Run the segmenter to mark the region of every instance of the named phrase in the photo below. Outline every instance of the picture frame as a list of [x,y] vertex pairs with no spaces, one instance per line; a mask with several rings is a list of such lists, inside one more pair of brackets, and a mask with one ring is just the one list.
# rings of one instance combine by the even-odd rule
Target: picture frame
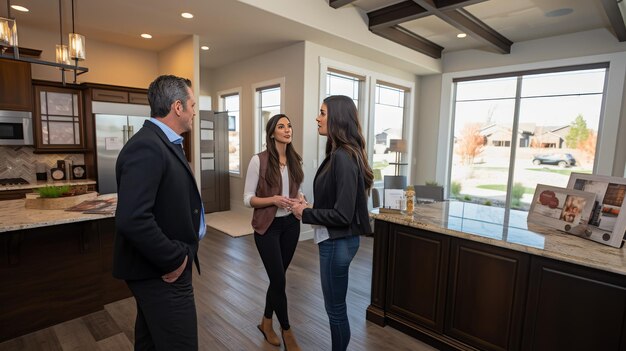
[[573,172],[570,176],[567,188],[576,190],[595,193],[596,198],[588,226],[589,233],[586,238],[606,245],[619,248],[622,247],[624,238],[626,234],[626,203],[625,199],[626,193],[626,178],[579,173]]
[[528,215],[528,222],[542,225],[557,229],[568,233],[583,237],[588,236],[588,224],[596,198],[596,193],[541,184],[538,184],[536,188]]

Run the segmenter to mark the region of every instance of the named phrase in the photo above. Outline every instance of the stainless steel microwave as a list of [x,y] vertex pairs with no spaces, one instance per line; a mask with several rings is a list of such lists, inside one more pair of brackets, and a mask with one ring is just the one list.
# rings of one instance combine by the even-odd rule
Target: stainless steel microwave
[[33,137],[33,131],[32,116],[31,112],[17,111],[0,110],[0,145],[33,145],[34,140]]

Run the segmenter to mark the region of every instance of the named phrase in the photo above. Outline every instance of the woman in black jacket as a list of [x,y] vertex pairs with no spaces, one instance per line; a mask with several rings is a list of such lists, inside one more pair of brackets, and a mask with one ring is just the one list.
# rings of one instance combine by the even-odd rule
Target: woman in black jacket
[[368,164],[365,148],[365,143],[354,102],[348,96],[329,96],[324,101],[320,109],[320,114],[316,120],[318,124],[318,133],[328,137],[326,147],[326,157],[318,169],[314,182],[314,204],[312,208],[302,204],[295,205],[292,210],[296,217],[301,218],[303,222],[314,226],[314,240],[319,245],[320,261],[320,275],[326,310],[329,318],[332,340],[332,351],[345,351],[350,340],[350,329],[346,307],[346,300],[349,266],[359,247],[360,235],[371,232],[369,221],[367,203],[367,194],[373,183],[373,174]]

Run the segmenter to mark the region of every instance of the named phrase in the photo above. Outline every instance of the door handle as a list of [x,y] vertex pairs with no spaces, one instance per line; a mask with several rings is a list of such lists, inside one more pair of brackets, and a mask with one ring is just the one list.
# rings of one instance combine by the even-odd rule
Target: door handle
[[123,125],[122,131],[123,133],[123,144],[127,144],[125,143],[127,142],[129,137],[128,136],[129,130],[128,132],[128,127],[127,125]]
[[130,139],[133,135],[134,137],[134,126],[130,125],[128,125],[128,139]]

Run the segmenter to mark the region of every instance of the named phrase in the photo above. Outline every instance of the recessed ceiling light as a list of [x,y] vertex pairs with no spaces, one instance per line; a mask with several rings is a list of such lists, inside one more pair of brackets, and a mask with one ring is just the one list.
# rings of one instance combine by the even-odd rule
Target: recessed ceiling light
[[183,18],[190,19],[194,17],[194,15],[190,13],[184,12],[185,13],[181,13],[181,15]]
[[458,35],[457,33],[457,38],[463,38],[467,37],[467,34],[465,33],[459,33]]
[[145,39],[151,39],[152,37],[152,35],[146,33],[142,33],[144,34],[141,34],[141,37]]
[[209,50],[209,46],[201,46],[201,49],[205,51]]
[[11,5],[11,9],[12,8],[18,11],[23,12],[29,12],[29,9],[25,7],[18,5]]
[[556,9],[545,13],[545,17],[558,17],[568,15],[575,11],[571,8],[559,8],[561,9]]

